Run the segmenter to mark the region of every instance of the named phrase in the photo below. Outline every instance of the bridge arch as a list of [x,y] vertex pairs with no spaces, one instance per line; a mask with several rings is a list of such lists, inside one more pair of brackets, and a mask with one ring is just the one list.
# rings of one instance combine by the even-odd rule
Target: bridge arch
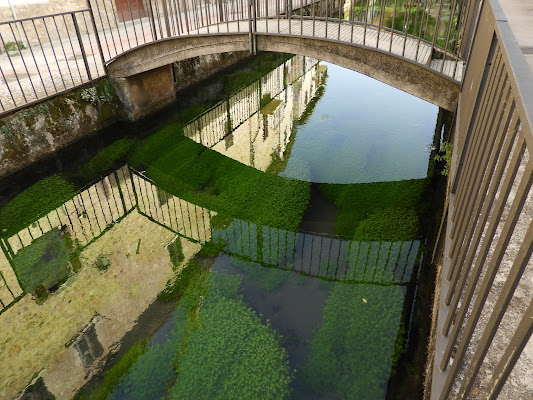
[[[458,83],[428,67],[389,52],[361,45],[348,44],[332,40],[275,34],[256,34],[256,49],[260,51],[281,52],[308,56],[330,62],[354,70],[448,110],[455,110],[459,89]],[[166,101],[160,97],[166,87],[167,93],[163,97],[173,100],[170,81],[172,77],[169,65],[176,62],[199,56],[238,51],[249,51],[252,38],[249,33],[233,34],[223,34],[217,33],[164,39],[137,47],[118,56],[108,64],[108,73],[117,83],[123,101],[134,115],[139,108],[135,104],[145,95],[151,98],[148,93],[142,93],[143,88],[154,88],[154,83],[158,82],[157,89],[159,94],[157,102]],[[137,99],[127,98],[133,94]],[[138,89],[131,90],[132,86]]]

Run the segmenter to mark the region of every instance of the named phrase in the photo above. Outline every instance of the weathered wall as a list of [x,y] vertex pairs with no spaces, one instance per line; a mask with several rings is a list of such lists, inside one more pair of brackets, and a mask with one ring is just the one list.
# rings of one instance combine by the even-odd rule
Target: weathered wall
[[233,52],[213,54],[189,58],[172,64],[166,65],[133,75],[117,76],[110,72],[111,80],[124,107],[125,115],[128,120],[135,121],[175,101],[176,97],[176,90],[180,90],[195,84],[221,70],[251,55],[248,51]]
[[195,84],[219,71],[244,59],[251,56],[249,51],[237,51],[235,52],[222,53],[195,57],[173,64],[174,69],[175,85],[176,90],[180,90],[193,84]]
[[38,104],[4,116],[0,120],[0,176],[6,176],[52,153],[65,146],[93,133],[117,120],[121,106],[113,88],[105,78],[95,83],[94,87],[89,84],[83,87],[49,99]]
[[112,80],[105,78],[98,81],[93,88],[90,84],[52,98],[19,111],[0,116],[0,177],[6,176],[41,159],[74,142],[88,136],[121,119],[136,120],[167,105],[176,100],[175,89],[182,89],[196,83],[220,70],[229,66],[249,56],[249,52],[235,52],[231,53],[197,57],[182,61],[174,65],[174,74],[170,65],[130,77]]

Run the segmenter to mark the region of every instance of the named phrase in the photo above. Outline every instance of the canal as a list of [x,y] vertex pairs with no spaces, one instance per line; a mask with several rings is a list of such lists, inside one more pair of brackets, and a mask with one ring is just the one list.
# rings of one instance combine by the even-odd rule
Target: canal
[[71,154],[54,158],[2,182],[0,222],[2,234],[0,258],[1,344],[0,398],[14,398],[23,388],[44,398],[121,399],[368,399],[416,398],[421,394],[432,279],[431,252],[440,216],[444,164],[434,160],[450,126],[450,115],[438,107],[355,72],[308,57],[265,53],[246,61],[178,95],[179,103],[135,125],[116,125],[93,140],[98,144],[79,143],[70,149]]

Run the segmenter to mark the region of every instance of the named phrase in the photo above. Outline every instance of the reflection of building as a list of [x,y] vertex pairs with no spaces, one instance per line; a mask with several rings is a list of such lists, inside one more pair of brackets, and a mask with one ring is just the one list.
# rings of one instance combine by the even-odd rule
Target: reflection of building
[[[287,231],[236,219],[224,228],[213,229],[210,218],[216,213],[167,193],[141,173],[125,166],[84,189],[64,204],[2,242],[0,254],[0,270],[5,281],[0,282],[0,293],[5,313],[1,314],[0,342],[12,341],[7,350],[0,353],[0,364],[7,366],[0,371],[0,397],[13,397],[38,371],[44,371],[40,379],[41,386],[58,397],[69,397],[97,371],[100,361],[116,348],[116,344],[135,324],[140,314],[149,307],[175,270],[166,247],[176,240],[180,241],[186,262],[199,248],[198,243],[204,243],[214,238],[226,242],[225,252],[246,261],[337,281],[373,283],[384,285],[408,285],[416,271],[420,246],[417,240],[401,242],[351,241],[317,234]],[[42,260],[40,253],[55,257],[53,264],[75,273],[42,304],[34,302],[28,292],[33,289],[21,274],[21,258],[32,251],[40,256],[29,260]],[[47,277],[32,277],[32,285],[45,282]],[[293,103],[286,114],[295,114]],[[50,289],[56,282],[50,282],[44,289]],[[69,371],[69,380],[64,380],[65,371]],[[51,248],[64,250],[49,253]],[[42,265],[27,265],[37,269]]]
[[268,168],[274,155],[283,159],[289,142],[294,124],[302,115],[324,80],[324,69],[317,60],[301,56],[295,56],[272,71],[267,75],[211,109],[185,127],[184,132],[187,137],[237,161],[264,171]]

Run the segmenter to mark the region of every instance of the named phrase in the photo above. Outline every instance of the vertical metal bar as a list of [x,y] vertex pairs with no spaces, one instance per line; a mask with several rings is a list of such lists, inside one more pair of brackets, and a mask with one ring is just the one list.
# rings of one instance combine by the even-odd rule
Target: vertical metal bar
[[[464,358],[466,348],[470,340],[493,282],[506,249],[523,206],[528,196],[532,181],[532,163],[529,163],[519,186],[515,197],[512,203],[509,215],[506,219],[499,238],[476,297],[475,303],[464,330],[457,354],[446,382],[453,382],[459,366]],[[503,209],[514,181],[518,167],[518,162],[515,166],[511,166],[506,177],[504,191],[502,199],[498,199],[498,207],[492,215],[489,227],[473,271],[479,271],[481,265],[485,260],[503,211]],[[440,369],[445,370],[451,356],[451,350],[458,337],[479,277],[479,275],[472,275],[476,277],[471,279],[465,294],[458,317],[455,322],[453,330],[440,364]],[[525,147],[523,138],[519,138],[522,143],[517,149],[517,153],[523,155]],[[448,396],[451,386],[447,383],[448,389],[443,390],[444,400]],[[514,177],[510,181],[508,177]]]
[[450,13],[449,17],[447,30],[444,48],[444,52],[442,64],[440,70],[441,73],[443,73],[444,66],[446,59],[446,58],[448,51],[449,40],[454,17],[455,13],[456,4],[456,0],[453,0],[451,10],[450,8]]
[[[99,18],[100,20],[100,24],[102,27],[102,31],[104,35],[104,38],[109,57],[111,58],[111,52],[105,31],[105,29],[101,13],[98,5],[98,1],[96,0],[97,9]],[[94,11],[90,0],[87,0],[88,6],[91,11],[90,12],[94,27],[96,37],[99,39],[98,36],[98,32],[96,28],[95,18],[94,15]],[[106,19],[108,20],[108,24],[111,30],[111,24],[110,26],[109,20],[107,16],[107,11],[106,14]],[[103,56],[103,51],[102,54],[102,60],[104,64],[106,60]],[[115,48],[115,55],[117,54],[116,47]],[[115,46],[113,40],[112,42],[113,46]],[[97,40],[100,45],[101,41]],[[111,38],[112,40],[112,35]]]
[[394,0],[394,7],[391,25],[391,35],[389,45],[389,52],[392,53],[392,45],[394,36],[395,28],[395,24],[397,9],[397,1],[399,0]]
[[[78,63],[72,41],[66,19],[64,14],[63,13],[62,18],[68,38],[74,60],[74,62],[78,71],[78,74],[80,78],[80,83],[84,82],[83,81],[83,78]],[[73,18],[72,14],[71,17]]]
[[383,24],[384,12],[384,0],[381,0],[380,7],[380,16],[379,20],[377,37],[376,48],[380,49],[379,48],[379,42],[381,30]]
[[366,38],[368,23],[368,13],[369,1],[371,0],[366,0],[366,4],[364,18],[364,26],[363,41],[363,45],[367,44],[366,43]]
[[496,303],[484,330],[481,338],[477,343],[477,348],[459,390],[459,399],[470,392],[474,379],[477,375],[484,359],[506,311],[527,265],[533,251],[533,221],[530,225],[518,252]]
[[[18,84],[23,96],[25,102],[28,102],[25,95],[24,91],[21,84],[17,73],[15,69],[9,53],[7,50],[4,40],[1,33],[0,34],[0,39],[5,50],[12,69],[14,73]],[[4,77],[4,80],[6,83],[7,86],[7,80],[6,82]],[[16,102],[15,105],[16,107]]]
[[[98,63],[96,59],[94,48],[92,41],[90,32],[89,27],[88,27],[86,18],[85,13],[82,13],[84,24],[87,34],[87,36],[92,55],[93,60],[95,67],[95,71],[97,75],[101,75],[100,74],[98,66]],[[103,64],[103,60],[102,58],[102,62]],[[104,69],[104,73],[105,75],[105,71]]]
[[[24,55],[18,41],[17,40],[15,35],[11,24],[7,24],[9,26],[15,42],[18,52],[20,55],[22,61],[31,86],[37,100],[39,98],[37,94],[30,74],[27,67],[25,60]],[[6,48],[6,53],[7,53],[9,57],[9,54]],[[29,43],[28,42],[28,46],[31,47]]]
[[[459,273],[461,273],[461,280],[458,288],[458,292],[462,292],[468,275],[468,271],[463,269],[465,259],[468,253],[467,265],[471,265],[475,254],[473,249],[477,249],[483,229],[489,216],[489,212],[495,199],[495,194],[504,172],[505,164],[506,164],[516,137],[517,113],[514,112],[514,102],[511,107],[510,115],[513,118],[511,122],[507,122],[504,128],[499,131],[501,136],[496,146],[491,152],[491,158],[489,162],[491,168],[486,172],[490,174],[491,179],[485,179],[483,188],[481,190],[482,196],[478,196],[476,200],[476,207],[474,208],[475,218],[469,225],[468,229],[462,237],[468,238],[454,262],[453,274],[448,274],[451,282],[449,291],[445,299],[444,305],[449,305],[456,286],[458,282]],[[510,132],[505,136],[510,126]],[[486,190],[489,185],[490,180],[490,187]]]
[[[87,76],[90,82],[91,80],[92,82],[92,78],[89,66],[87,59],[85,50],[81,36],[76,18],[75,13],[74,13],[69,14],[71,15],[75,29],[78,40],[79,45],[82,53],[83,60],[86,70]],[[81,75],[80,73],[80,77],[81,79]]]
[[[135,25],[136,25],[134,20],[133,19],[133,13],[131,7],[130,0],[127,0],[128,7],[130,19],[132,21],[133,29],[136,43],[137,47],[139,45],[136,28]],[[125,21],[123,21],[126,32],[127,32],[126,28]],[[129,41],[129,36],[127,33],[128,39],[128,43]]]
[[64,58],[65,58],[65,63],[66,61],[68,71],[71,78],[72,83],[75,87],[75,83],[73,77],[72,72],[70,68],[70,64],[68,62],[68,58],[65,51],[63,44],[63,41],[59,32],[55,18],[53,15],[52,19],[57,35],[59,43],[60,43]]
[[533,302],[530,303],[519,324],[509,344],[494,371],[490,381],[485,390],[485,395],[483,400],[496,400],[521,354],[533,332]]
[[39,77],[41,81],[41,85],[42,85],[45,92],[45,95],[48,96],[48,92],[45,84],[38,64],[35,58],[35,56],[33,52],[33,46],[31,46],[30,42],[27,35],[23,22],[21,20],[20,25],[22,27],[22,31],[24,34],[26,41],[27,44],[28,42],[28,47],[32,56],[34,65],[35,65],[39,74]]
[[[11,91],[11,89],[8,84],[3,71],[0,65],[0,73],[2,76],[2,81],[5,82],[7,88],[13,103],[14,107],[18,106]],[[1,33],[0,36],[1,38]]]

